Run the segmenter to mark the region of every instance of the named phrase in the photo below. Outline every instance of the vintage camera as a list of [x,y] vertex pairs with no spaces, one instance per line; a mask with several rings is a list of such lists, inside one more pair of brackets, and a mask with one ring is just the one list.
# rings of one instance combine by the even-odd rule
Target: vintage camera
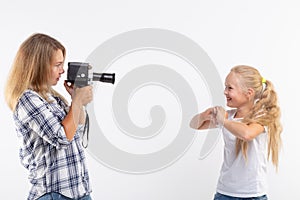
[[76,84],[74,85],[78,87],[83,87],[91,84],[92,81],[97,81],[110,83],[114,84],[115,80],[115,73],[94,73],[96,72],[89,73],[89,72],[92,68],[92,67],[89,63],[77,62],[69,62],[68,65],[67,78],[67,82]]

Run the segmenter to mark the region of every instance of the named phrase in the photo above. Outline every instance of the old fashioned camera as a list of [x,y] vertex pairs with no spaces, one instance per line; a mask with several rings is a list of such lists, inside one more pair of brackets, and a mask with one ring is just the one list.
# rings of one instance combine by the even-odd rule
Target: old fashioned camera
[[83,87],[91,84],[92,81],[98,81],[103,82],[110,83],[114,84],[115,80],[115,73],[100,73],[90,72],[92,68],[92,67],[89,63],[79,62],[69,62],[68,65],[67,78],[67,82],[76,84],[74,85],[78,87]]
[[[89,63],[77,62],[69,62],[68,65],[67,78],[66,82],[74,84],[77,87],[82,87],[90,85],[94,81],[98,81],[103,82],[110,83],[114,84],[115,80],[115,73],[99,73],[91,72],[92,67]],[[85,110],[86,114],[86,118],[83,133],[83,138],[86,138],[84,143],[84,140],[82,140],[82,144],[84,148],[87,148],[88,144],[89,136],[89,116],[87,112],[87,110]]]

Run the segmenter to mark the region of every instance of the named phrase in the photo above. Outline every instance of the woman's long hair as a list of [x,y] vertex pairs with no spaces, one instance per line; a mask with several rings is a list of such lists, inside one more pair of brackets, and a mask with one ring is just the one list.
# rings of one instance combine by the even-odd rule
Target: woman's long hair
[[[280,114],[281,116],[280,108],[278,102],[277,94],[274,90],[273,84],[269,80],[265,80],[260,74],[258,70],[252,67],[248,66],[241,65],[235,67],[230,70],[238,75],[243,87],[248,88],[252,88],[255,92],[254,98],[255,102],[253,107],[249,113],[244,117],[242,122],[248,124],[254,123],[258,123],[268,128],[268,159],[272,156],[272,163],[278,168],[278,163],[279,152],[281,145],[281,137],[282,127],[280,121]],[[238,138],[236,140],[236,151],[237,155],[242,149],[243,156],[247,159],[247,154],[248,142],[242,140]]]
[[47,35],[38,33],[32,35],[22,43],[17,53],[8,78],[5,89],[5,98],[8,105],[11,110],[14,111],[16,107],[18,101],[24,91],[28,89],[32,89],[48,101],[47,93],[50,93],[54,95],[58,96],[64,100],[66,104],[65,99],[50,86],[48,84],[51,72],[51,65],[54,53],[58,50],[62,51],[64,58],[66,53],[64,46],[59,42],[55,39]]

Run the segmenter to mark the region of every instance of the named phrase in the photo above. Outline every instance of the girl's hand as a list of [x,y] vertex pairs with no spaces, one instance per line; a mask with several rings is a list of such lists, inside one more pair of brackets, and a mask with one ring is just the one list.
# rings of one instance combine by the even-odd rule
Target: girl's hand
[[202,121],[206,121],[213,120],[214,118],[214,107],[210,107],[212,108],[209,108],[203,112],[201,113],[199,117],[200,117]]
[[223,126],[224,122],[224,119],[225,121],[228,117],[228,114],[223,107],[219,106],[217,106],[213,108],[213,113],[216,124],[220,126]]
[[201,113],[194,116],[191,121],[190,123],[190,127],[196,129],[200,130],[201,129],[206,129],[215,127],[215,120],[213,114],[214,108],[208,108],[208,109]]

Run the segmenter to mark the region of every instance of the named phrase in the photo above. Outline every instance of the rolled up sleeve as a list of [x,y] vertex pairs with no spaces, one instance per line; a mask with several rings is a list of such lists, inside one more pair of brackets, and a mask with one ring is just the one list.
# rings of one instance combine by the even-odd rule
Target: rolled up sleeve
[[49,103],[44,100],[38,95],[33,92],[25,92],[20,99],[16,111],[16,116],[20,122],[24,125],[29,128],[41,137],[45,141],[59,149],[67,147],[70,143],[67,138],[63,127],[61,122],[64,118],[66,114],[63,110],[54,110]]

